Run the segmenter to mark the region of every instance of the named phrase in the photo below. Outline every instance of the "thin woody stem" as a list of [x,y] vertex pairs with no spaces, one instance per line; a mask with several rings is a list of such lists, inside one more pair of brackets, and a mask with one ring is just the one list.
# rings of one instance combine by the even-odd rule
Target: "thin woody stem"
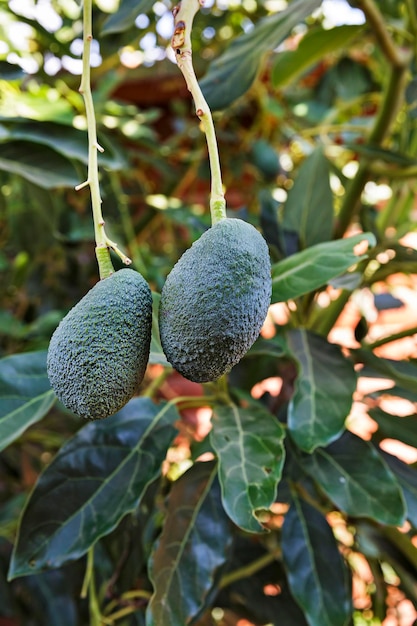
[[98,152],[103,152],[103,148],[99,144],[97,138],[96,124],[94,106],[91,89],[90,70],[90,58],[92,37],[92,0],[84,0],[83,13],[83,27],[84,31],[83,44],[83,68],[79,91],[83,96],[87,121],[88,141],[88,173],[87,180],[76,187],[77,191],[87,186],[90,188],[96,247],[96,254],[99,267],[100,279],[106,278],[114,272],[108,249],[112,248],[125,264],[130,264],[131,260],[119,250],[117,245],[107,237],[104,227],[104,221],[101,208],[101,201],[98,171]]
[[197,115],[201,121],[206,138],[211,172],[211,185],[210,208],[212,225],[226,217],[226,205],[223,190],[219,155],[214,125],[210,109],[204,97],[197,80],[192,62],[191,31],[194,17],[200,7],[200,0],[183,0],[173,11],[175,28],[171,43],[176,56],[178,66],[184,77],[188,88],[193,98]]

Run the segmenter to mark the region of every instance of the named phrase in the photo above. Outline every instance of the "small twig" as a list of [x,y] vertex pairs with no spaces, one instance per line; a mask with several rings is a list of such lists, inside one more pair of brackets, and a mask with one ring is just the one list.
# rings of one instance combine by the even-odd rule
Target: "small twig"
[[386,22],[374,0],[357,0],[356,4],[364,13],[368,22],[372,27],[381,49],[390,63],[394,67],[403,67],[405,61],[399,49],[394,42],[386,26]]
[[236,581],[249,577],[261,570],[274,561],[281,557],[282,553],[280,548],[270,552],[269,552],[252,562],[224,575],[219,584],[219,589],[223,589]]
[[206,138],[211,171],[211,185],[210,208],[212,224],[226,218],[226,207],[223,189],[218,149],[213,120],[209,106],[204,97],[197,80],[192,63],[191,30],[194,17],[202,4],[202,0],[182,0],[180,4],[173,9],[174,20],[174,33],[172,37],[171,44],[176,56],[178,66],[184,76],[188,88],[193,98],[197,115],[201,121]]
[[369,350],[373,350],[377,348],[387,344],[401,339],[410,337],[417,334],[417,325],[403,330],[386,337],[383,337],[370,343],[364,343],[362,346]]

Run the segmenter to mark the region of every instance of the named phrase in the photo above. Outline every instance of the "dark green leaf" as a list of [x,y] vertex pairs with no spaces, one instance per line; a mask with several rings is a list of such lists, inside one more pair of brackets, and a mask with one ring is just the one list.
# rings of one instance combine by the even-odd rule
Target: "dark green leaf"
[[43,188],[49,189],[59,187],[75,187],[80,181],[76,171],[72,163],[57,152],[46,146],[36,145],[30,142],[22,141],[13,141],[2,145],[0,156],[0,169],[10,173],[17,174]]
[[257,75],[259,68],[265,54],[273,50],[290,34],[292,29],[306,18],[321,4],[321,0],[296,0],[285,9],[277,14],[266,17],[258,22],[253,29],[233,41],[223,54],[210,65],[208,73],[204,76],[200,84],[209,105],[212,110],[225,108],[249,89]]
[[[88,144],[87,133],[67,125],[49,122],[37,122],[33,121],[17,122],[4,121],[0,126],[1,135],[0,139],[11,141],[24,141],[47,146],[69,159],[75,159],[87,165],[88,160]],[[105,149],[105,153],[99,153],[98,158],[99,164],[115,169],[119,169],[125,166],[126,162],[120,151],[116,151],[114,145],[114,139],[112,139],[113,145],[104,137],[100,135],[100,141]]]
[[286,230],[297,233],[300,247],[305,248],[330,240],[333,232],[333,196],[330,186],[330,168],[329,163],[324,154],[322,147],[318,147],[306,159],[299,170],[293,186],[290,190],[285,204],[282,227]]
[[8,61],[0,60],[0,78],[4,80],[11,81],[21,79],[25,76],[24,70],[18,65],[11,63],[6,62]]
[[312,455],[303,457],[303,465],[337,507],[347,514],[356,517],[369,517],[383,524],[400,525],[404,522],[405,512],[404,500],[401,489],[394,475],[389,469],[381,456],[371,444],[350,433],[346,432],[340,439],[327,447],[316,449]]
[[368,367],[366,375],[372,375],[379,374],[385,378],[392,379],[398,386],[403,388],[412,392],[416,392],[417,371],[417,367],[414,363],[406,361],[398,361],[393,359],[389,359],[376,356],[371,350],[361,348],[350,351],[354,359]]
[[415,529],[417,526],[417,469],[408,465],[396,457],[381,450],[380,452],[402,488],[404,497],[407,507],[407,511],[406,516]]
[[156,405],[148,398],[134,398],[117,414],[104,420],[93,422],[84,427],[63,446],[53,461],[41,475],[26,505],[20,525],[18,540],[12,558],[9,575],[13,578],[46,569],[59,567],[65,562],[79,558],[101,537],[113,530],[125,514],[135,509],[148,484],[159,474],[166,452],[176,433],[172,424],[179,418],[175,408],[169,404]]
[[281,87],[287,84],[313,65],[322,59],[327,53],[332,53],[348,45],[362,30],[364,26],[352,25],[344,25],[326,30],[321,27],[311,28],[301,40],[296,50],[284,51],[278,55],[273,67],[272,76],[272,81],[275,87]]
[[101,35],[106,35],[118,33],[125,31],[131,28],[139,14],[149,12],[156,0],[121,0],[118,10],[106,19],[101,30]]
[[338,240],[318,244],[295,254],[277,263],[272,266],[272,303],[285,301],[299,297],[309,292],[324,286],[332,279],[342,274],[359,261],[367,258],[367,254],[356,255],[353,248],[363,241],[367,241],[370,246],[374,246],[376,242],[374,235],[370,233],[365,233]]
[[216,479],[217,469],[213,462],[196,464],[174,483],[169,497],[163,530],[152,558],[151,577],[154,587],[154,592],[148,608],[147,619],[147,626],[182,626],[189,623],[205,606],[220,569],[225,562],[231,538],[230,523],[222,507],[219,486]]
[[301,449],[311,453],[315,448],[328,444],[338,438],[344,429],[344,422],[351,409],[353,394],[356,388],[356,375],[353,365],[343,354],[339,346],[328,342],[325,338],[302,329],[288,332],[288,345],[298,365],[298,375],[296,380],[295,391],[288,409],[288,427],[293,439]]
[[380,437],[384,437],[396,439],[401,441],[404,443],[413,447],[417,447],[417,414],[402,417],[388,413],[377,407],[369,410],[369,414],[377,423],[379,427],[379,433]]
[[353,151],[364,157],[373,163],[378,160],[403,167],[409,167],[417,165],[417,160],[407,155],[383,148],[375,145],[352,143],[354,144],[345,143],[344,147]]
[[[396,385],[388,388],[384,387],[383,389],[377,390],[366,395],[372,398],[378,398],[387,395],[401,398],[406,399],[412,402],[417,403],[417,388],[413,391],[410,389],[408,390]],[[363,371],[361,373],[363,376]]]
[[42,351],[9,356],[0,360],[0,451],[16,439],[31,425],[42,419],[48,412],[56,400],[55,394],[51,388],[46,371],[46,352]]
[[212,445],[218,455],[219,463],[219,477],[222,490],[223,506],[234,523],[249,532],[260,532],[264,530],[256,517],[256,510],[269,508],[275,499],[284,460],[283,429],[275,417],[260,406],[252,406],[246,410],[233,405],[216,407],[213,413],[211,439]]
[[345,626],[351,615],[351,594],[349,586],[347,569],[339,552],[333,533],[324,516],[308,503],[295,496],[285,518],[282,530],[282,543],[283,557],[287,570],[290,587],[293,595],[305,613],[309,626]]

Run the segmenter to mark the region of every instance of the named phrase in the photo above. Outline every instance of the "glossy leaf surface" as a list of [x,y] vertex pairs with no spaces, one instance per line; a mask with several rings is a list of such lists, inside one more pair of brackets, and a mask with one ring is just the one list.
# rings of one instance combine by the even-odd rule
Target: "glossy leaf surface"
[[395,456],[380,450],[382,456],[393,473],[402,489],[407,508],[406,516],[415,529],[417,527],[417,469],[413,466],[406,464]]
[[270,15],[261,20],[248,32],[235,39],[222,55],[210,65],[209,70],[200,83],[201,88],[212,110],[225,108],[246,92],[252,84],[257,75],[262,59],[266,53],[276,48],[290,33],[293,28],[307,17],[321,4],[321,0],[295,0],[284,10],[276,14]]
[[213,414],[212,422],[211,443],[218,456],[219,462],[219,478],[221,483],[223,504],[226,511],[235,524],[249,532],[262,532],[263,528],[256,517],[256,510],[269,508],[275,499],[278,483],[281,476],[284,459],[283,439],[284,435],[283,429],[275,417],[261,407],[251,407],[243,409],[234,405],[216,407]]
[[72,163],[67,159],[47,146],[39,145],[24,141],[11,141],[3,145],[0,154],[0,169],[13,174],[17,174],[43,188],[48,189],[60,187],[75,187],[80,181],[76,171]]
[[323,148],[319,147],[310,154],[299,169],[297,176],[285,202],[282,225],[285,230],[298,234],[299,246],[303,249],[330,240],[333,232],[333,194],[330,187],[330,165],[324,154]]
[[282,530],[282,545],[284,562],[286,566],[290,587],[293,595],[304,611],[309,626],[344,626],[348,623],[351,612],[351,604],[347,570],[340,554],[332,531],[325,518],[319,511],[306,502],[294,496],[293,501],[286,515]]
[[189,623],[204,607],[219,570],[226,560],[227,550],[231,540],[230,522],[222,507],[219,484],[216,478],[217,468],[213,462],[197,463],[174,483],[170,492],[163,530],[152,558],[151,577],[154,587],[154,592],[148,608],[147,619],[147,626],[182,626]]
[[367,241],[371,247],[376,243],[375,237],[370,233],[365,233],[343,239],[317,244],[307,249],[292,255],[273,265],[272,270],[272,303],[285,301],[296,298],[325,285],[332,279],[342,274],[358,262],[367,258],[367,254],[355,254],[354,250],[355,246],[363,241]]
[[299,447],[307,452],[311,452],[316,448],[327,444],[335,440],[343,432],[345,420],[351,409],[353,394],[356,388],[356,374],[352,364],[343,354],[340,348],[336,345],[328,342],[325,338],[302,329],[288,332],[288,345],[298,366],[298,374],[295,386],[295,392],[290,402],[288,410],[288,426],[292,437]]
[[381,436],[389,438],[397,439],[402,442],[413,447],[417,447],[417,414],[406,416],[401,416],[393,415],[384,411],[378,407],[369,410],[369,414],[377,423],[379,427],[379,432]]
[[90,423],[82,429],[62,447],[55,458],[40,477],[27,503],[20,524],[18,539],[12,559],[9,574],[10,578],[37,572],[43,569],[58,567],[67,561],[79,558],[102,536],[110,532],[125,514],[136,508],[146,487],[159,473],[168,448],[176,433],[173,424],[178,417],[177,410],[168,404],[155,405],[148,398],[134,398],[118,413],[104,420]]
[[16,439],[31,425],[43,418],[48,412],[56,400],[55,394],[51,388],[46,371],[46,352],[42,351],[10,356],[0,360],[0,451]]
[[313,479],[317,481],[321,488],[342,511],[351,516],[358,517],[368,517],[382,524],[395,525],[400,525],[404,522],[405,514],[404,500],[401,488],[394,475],[376,449],[368,442],[347,431],[340,439],[327,447],[316,449],[311,456],[305,456],[302,463]]

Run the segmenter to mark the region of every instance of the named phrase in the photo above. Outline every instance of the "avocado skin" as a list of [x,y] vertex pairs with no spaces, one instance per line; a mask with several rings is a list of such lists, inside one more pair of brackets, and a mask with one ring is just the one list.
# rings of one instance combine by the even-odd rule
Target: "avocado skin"
[[49,380],[59,400],[69,409],[78,415],[90,419],[100,419],[110,416],[122,408],[136,392],[144,376],[149,356],[152,320],[152,298],[149,286],[140,273],[130,269],[123,269],[101,280],[68,312],[52,335],[47,355],[47,368]]
[[246,353],[257,338],[268,311],[271,295],[271,268],[267,244],[259,232],[251,225],[239,219],[225,218],[211,227],[183,254],[168,276],[162,290],[159,311],[159,324],[162,347],[168,360],[176,370],[189,380],[196,382],[207,382],[215,380],[229,371]]

